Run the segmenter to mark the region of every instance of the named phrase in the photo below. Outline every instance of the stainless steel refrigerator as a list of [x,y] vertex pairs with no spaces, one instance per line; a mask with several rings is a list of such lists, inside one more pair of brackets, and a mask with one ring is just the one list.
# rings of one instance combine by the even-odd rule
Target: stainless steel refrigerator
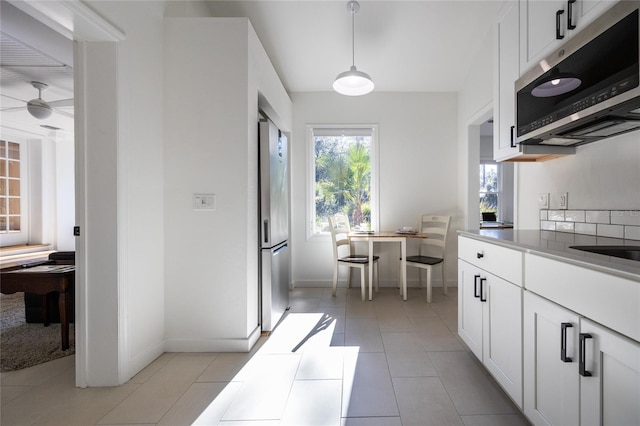
[[289,225],[289,202],[288,139],[270,120],[259,122],[259,160],[260,198],[259,202],[260,216],[260,244],[260,292],[261,324],[263,332],[268,332],[273,330],[289,306],[290,266],[290,255],[288,239]]

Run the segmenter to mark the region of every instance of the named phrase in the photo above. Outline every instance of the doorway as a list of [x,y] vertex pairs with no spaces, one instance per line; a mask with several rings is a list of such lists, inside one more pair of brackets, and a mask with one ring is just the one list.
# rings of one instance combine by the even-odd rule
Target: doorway
[[[466,186],[463,190],[466,195],[465,204],[465,228],[469,230],[476,230],[480,228],[483,210],[495,213],[496,222],[501,221],[513,225],[514,220],[515,178],[515,169],[513,163],[496,163],[493,159],[493,109],[491,103],[482,109],[471,118],[467,125],[467,173]],[[483,207],[482,198],[483,192],[487,193],[486,186],[481,187],[481,164],[490,165],[494,168],[497,177],[499,172],[501,177],[495,180],[491,192],[495,193],[495,202]]]

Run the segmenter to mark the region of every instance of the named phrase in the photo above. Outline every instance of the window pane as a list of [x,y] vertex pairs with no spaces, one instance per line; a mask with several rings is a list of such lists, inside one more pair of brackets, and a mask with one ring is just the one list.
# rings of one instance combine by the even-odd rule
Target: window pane
[[355,131],[361,129],[349,129],[341,134],[334,129],[330,132],[319,130],[313,134],[315,170],[314,205],[315,209],[314,227],[314,233],[328,232],[328,217],[337,213],[347,213],[352,226],[364,225],[370,227],[371,219],[371,150],[372,144],[371,129],[364,129],[363,134],[357,135]]
[[21,229],[20,226],[20,216],[9,216],[9,231],[18,231]]
[[1,198],[0,199],[0,215],[6,215],[7,213],[6,200],[7,199],[3,197]]
[[8,213],[12,215],[19,215],[20,213],[20,207],[21,203],[20,202],[20,198],[10,198],[8,199],[9,205],[9,211]]
[[7,158],[6,149],[6,141],[2,140],[0,140],[0,158]]
[[20,180],[16,180],[10,179],[8,183],[9,183],[9,196],[20,196]]
[[493,164],[480,164],[480,192],[498,192],[498,178],[497,165]]
[[8,144],[8,158],[11,159],[19,160],[20,158],[20,146],[18,143],[10,142]]
[[6,216],[0,216],[0,232],[6,232],[7,230],[7,221]]
[[0,196],[4,196],[7,195],[7,179],[3,178],[0,178]]
[[17,178],[21,177],[20,176],[20,162],[18,161],[8,161],[8,173],[9,171],[8,177]]
[[491,212],[498,214],[499,202],[499,169],[497,164],[480,164],[479,173],[480,171],[479,206],[480,213]]

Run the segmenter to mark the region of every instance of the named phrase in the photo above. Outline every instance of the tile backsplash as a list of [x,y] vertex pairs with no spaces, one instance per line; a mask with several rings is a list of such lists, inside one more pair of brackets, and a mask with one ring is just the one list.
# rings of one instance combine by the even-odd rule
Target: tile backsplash
[[546,209],[540,211],[540,229],[544,230],[609,237],[640,240],[640,210],[556,210]]

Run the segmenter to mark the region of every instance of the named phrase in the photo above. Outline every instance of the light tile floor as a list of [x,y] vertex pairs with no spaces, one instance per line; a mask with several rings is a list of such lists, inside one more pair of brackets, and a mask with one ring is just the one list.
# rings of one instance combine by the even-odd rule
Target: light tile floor
[[335,299],[328,288],[301,288],[291,292],[291,309],[273,334],[261,339],[251,353],[165,353],[121,387],[80,389],[74,387],[74,356],[30,368],[1,375],[1,425],[235,425],[287,425],[300,426],[323,425],[349,426],[444,425],[525,425],[529,424],[457,336],[457,293],[454,287],[446,297],[434,288],[433,304],[425,304],[423,290],[409,289],[409,301],[403,302],[395,289],[381,288],[372,302],[361,302],[359,289],[341,289]]

